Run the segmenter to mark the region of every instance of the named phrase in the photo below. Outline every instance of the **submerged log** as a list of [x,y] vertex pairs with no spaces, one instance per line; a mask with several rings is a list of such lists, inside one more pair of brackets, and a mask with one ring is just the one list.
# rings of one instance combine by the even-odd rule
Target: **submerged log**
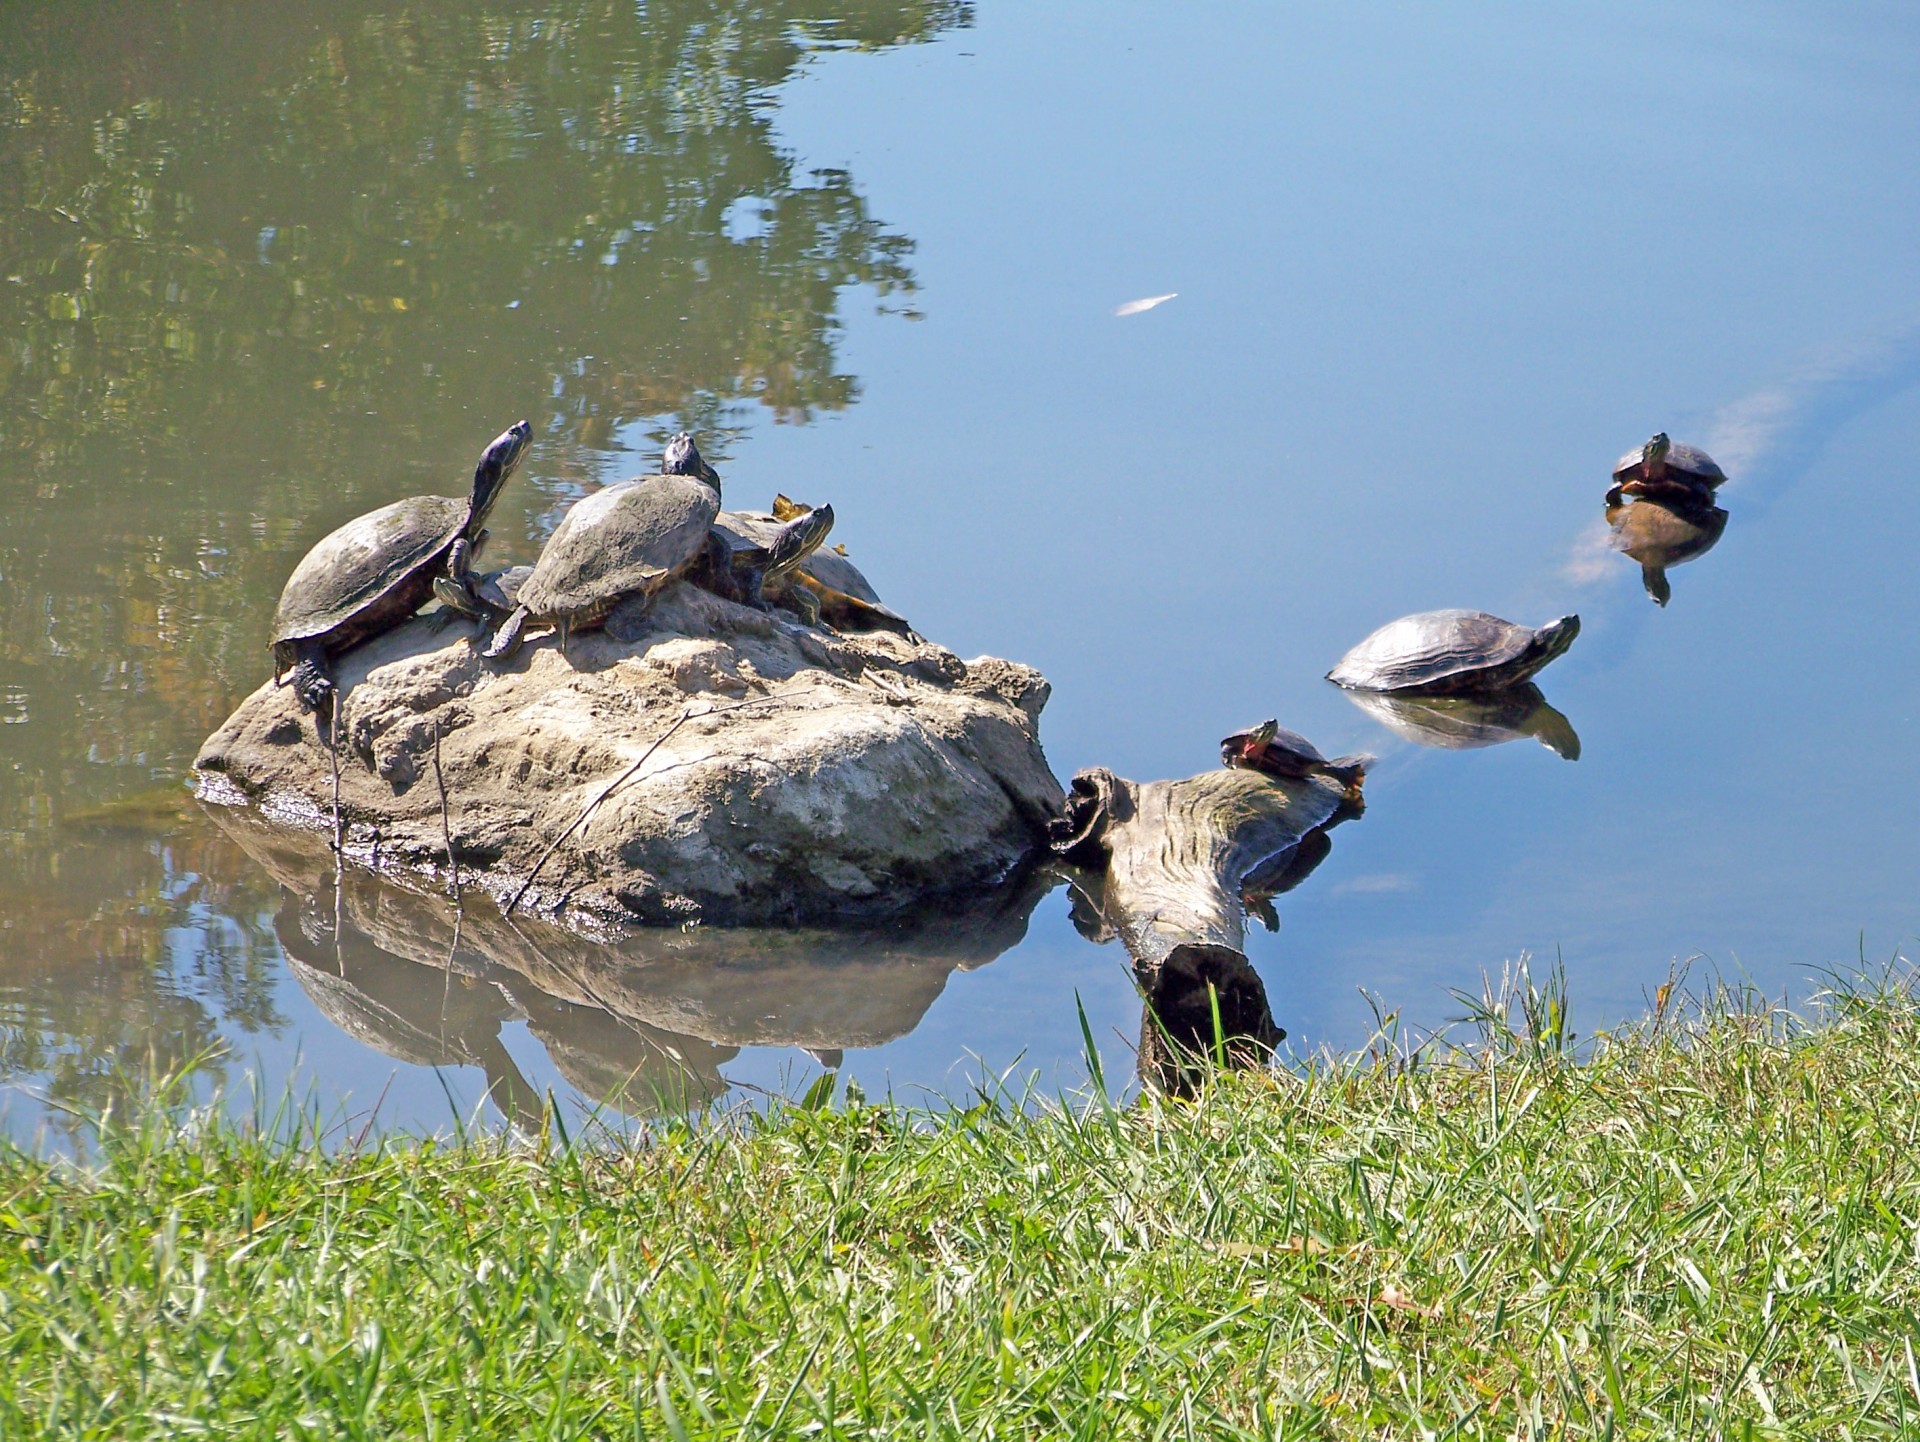
[[1247,770],[1222,769],[1179,780],[1137,783],[1096,767],[1074,776],[1064,821],[1054,828],[1054,850],[1078,869],[1076,921],[1097,940],[1116,935],[1128,950],[1145,1003],[1139,1059],[1142,1078],[1173,1092],[1187,1092],[1206,1056],[1238,1065],[1262,1063],[1286,1034],[1275,1023],[1263,984],[1244,953],[1247,910],[1301,882],[1328,852],[1327,829],[1360,810],[1338,783],[1322,776],[1286,780]]

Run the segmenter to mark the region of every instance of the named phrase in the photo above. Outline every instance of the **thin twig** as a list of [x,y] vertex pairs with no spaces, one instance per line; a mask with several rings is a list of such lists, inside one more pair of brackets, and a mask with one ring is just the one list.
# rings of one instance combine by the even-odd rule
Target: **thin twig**
[[433,765],[438,790],[444,842],[452,880],[453,893],[457,904],[461,898],[461,882],[451,835],[448,796],[441,763],[441,730],[439,718],[435,718],[433,736]]
[[664,733],[651,744],[632,764],[591,799],[571,825],[547,846],[504,909],[504,914],[510,915],[548,859],[588,818],[607,796],[636,772],[668,738],[695,714],[690,704]]
[[332,796],[333,848],[337,856],[344,853],[344,837],[340,804],[340,761],[338,748],[340,707],[339,693],[337,689],[331,693],[331,713],[329,727],[328,745],[331,759]]
[[510,916],[548,859],[591,815],[610,794],[634,775],[664,742],[688,720],[712,716],[752,706],[790,698],[801,693],[797,690],[772,694],[696,712],[691,702],[668,729],[647,748],[645,752],[590,800],[573,823],[544,850],[503,910],[503,915]]

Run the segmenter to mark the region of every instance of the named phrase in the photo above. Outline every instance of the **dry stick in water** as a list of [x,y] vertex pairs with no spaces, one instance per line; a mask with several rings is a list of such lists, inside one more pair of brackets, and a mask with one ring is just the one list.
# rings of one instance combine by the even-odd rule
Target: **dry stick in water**
[[696,716],[707,717],[791,697],[799,692],[776,693],[698,712],[689,704],[667,730],[658,738],[624,771],[593,797],[570,826],[545,849],[502,911],[509,917],[549,858],[591,815],[610,794],[637,772],[659,747],[685,723]]
[[339,691],[332,691],[328,744],[331,760],[332,794],[333,848],[337,856],[344,853],[344,837],[340,805],[340,761],[338,749],[340,706]]
[[601,802],[639,769],[664,742],[674,734],[694,713],[690,704],[663,734],[645,750],[639,758],[591,799],[576,819],[545,849],[505,907],[503,915],[510,915],[548,859],[588,818]]
[[450,830],[448,795],[442,769],[440,752],[441,728],[439,718],[436,717],[433,736],[433,766],[438,790],[445,848],[450,870],[454,897],[457,903],[461,900],[461,882]]

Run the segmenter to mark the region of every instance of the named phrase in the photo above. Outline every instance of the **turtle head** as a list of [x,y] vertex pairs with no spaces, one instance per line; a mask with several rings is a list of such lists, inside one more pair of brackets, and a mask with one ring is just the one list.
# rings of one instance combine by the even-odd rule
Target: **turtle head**
[[523,419],[510,427],[487,446],[476,467],[472,486],[466,533],[470,536],[478,533],[499,493],[525,456],[531,441],[531,423]]
[[1538,628],[1532,644],[1539,658],[1538,665],[1532,668],[1536,671],[1560,656],[1570,647],[1580,631],[1580,619],[1576,613],[1556,619]]
[[664,450],[661,469],[662,474],[694,477],[703,480],[717,490],[721,484],[719,475],[701,456],[690,434],[684,431],[674,435],[668,442]]
[[1654,435],[1643,445],[1641,459],[1642,480],[1658,480],[1664,476],[1666,460],[1671,448],[1670,438],[1663,432]]
[[1251,728],[1225,738],[1221,744],[1223,764],[1231,767],[1245,765],[1255,760],[1276,737],[1278,730],[1277,718],[1270,718]]
[[769,583],[783,577],[800,565],[822,542],[833,526],[834,514],[830,504],[802,513],[784,525],[767,549],[765,572]]

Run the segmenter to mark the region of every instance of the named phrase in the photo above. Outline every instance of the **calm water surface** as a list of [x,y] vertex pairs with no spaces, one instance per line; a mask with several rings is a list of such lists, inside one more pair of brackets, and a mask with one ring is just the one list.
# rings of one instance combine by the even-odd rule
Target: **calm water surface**
[[[776,3],[24,3],[0,14],[0,1104],[17,1137],[104,1102],[149,1064],[212,1052],[214,1072],[417,1128],[483,1109],[481,1096],[615,1098],[631,1111],[808,1083],[824,1065],[910,1098],[1009,1070],[1052,1090],[1082,1079],[1079,1001],[1117,1079],[1138,1017],[1121,955],[1078,938],[1061,891],[862,937],[642,938],[619,953],[436,908],[359,877],[339,892],[309,863],[212,825],[179,789],[198,740],[264,677],[272,600],[299,554],[335,523],[400,495],[460,486],[481,443],[525,413],[540,439],[494,518],[494,556],[528,560],[571,498],[641,467],[664,433],[689,425],[722,457],[733,494],[832,500],[842,537],[890,602],[954,650],[1028,660],[1055,683],[1041,732],[1057,774],[1098,763],[1143,780],[1207,767],[1224,732],[1272,713],[1329,749],[1374,751],[1369,807],[1253,945],[1280,1020],[1302,1047],[1363,1041],[1371,992],[1421,1026],[1459,1011],[1449,994],[1522,953],[1564,961],[1581,1030],[1625,1016],[1687,959],[1803,996],[1818,968],[1893,956],[1920,930],[1920,681],[1912,539],[1920,530],[1920,171],[1920,18],[1906,6],[1214,7],[793,0]],[[1527,738],[1466,751],[1416,745],[1319,679],[1347,645],[1396,614],[1458,604],[1535,622],[1574,609],[1586,629],[1541,687],[1581,740],[1573,763]],[[1657,428],[1708,447],[1731,473],[1718,543],[1671,569],[1663,608],[1610,540],[1602,499],[1612,459]]]

